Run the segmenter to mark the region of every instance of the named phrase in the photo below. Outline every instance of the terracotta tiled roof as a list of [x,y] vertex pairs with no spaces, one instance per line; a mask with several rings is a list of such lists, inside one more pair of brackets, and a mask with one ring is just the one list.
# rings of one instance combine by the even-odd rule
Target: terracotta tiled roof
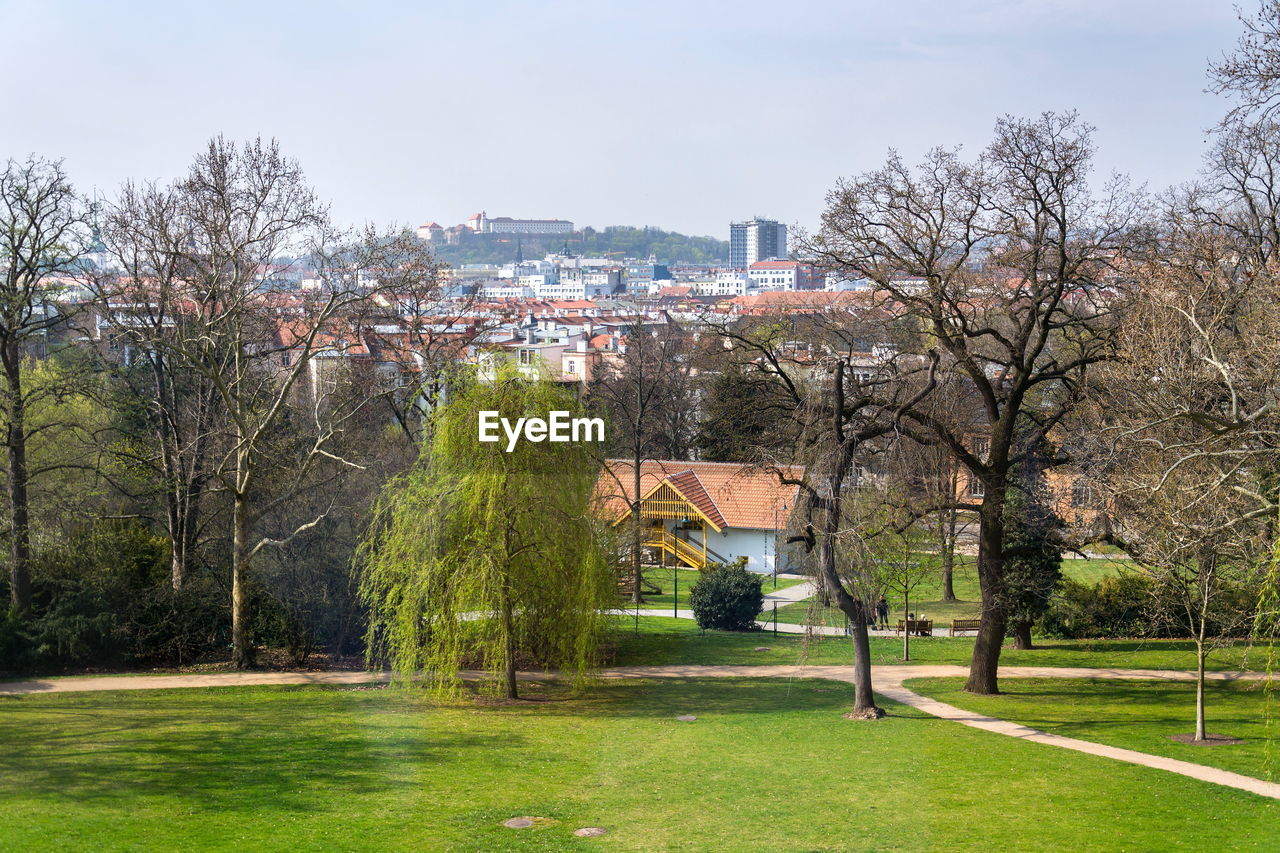
[[666,478],[667,483],[690,502],[717,527],[722,529],[727,526],[727,522],[717,505],[708,494],[694,471],[690,469]]
[[[795,506],[798,487],[781,484],[774,470],[754,468],[737,463],[695,462],[676,460],[645,460],[641,466],[641,495],[646,494],[665,479],[718,524],[720,520],[708,510],[716,511],[726,527],[760,529],[781,529],[785,527]],[[596,484],[605,517],[618,518],[629,512],[634,478],[632,464],[629,460],[609,459]],[[788,478],[799,479],[803,474],[803,467],[788,466],[780,469]],[[692,493],[694,480],[702,492],[697,498]],[[703,509],[701,494],[711,503],[708,509]]]

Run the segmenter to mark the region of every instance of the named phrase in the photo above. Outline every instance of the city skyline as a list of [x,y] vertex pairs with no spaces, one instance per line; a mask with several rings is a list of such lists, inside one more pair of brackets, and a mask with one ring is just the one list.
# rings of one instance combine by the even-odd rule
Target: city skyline
[[28,35],[0,59],[8,78],[23,81],[0,96],[8,121],[0,130],[5,156],[62,156],[79,189],[110,195],[123,180],[172,179],[212,135],[274,137],[302,166],[339,221],[455,224],[484,209],[497,216],[572,220],[577,226],[645,225],[726,240],[729,222],[761,215],[793,227],[812,227],[836,179],[878,166],[891,146],[912,162],[933,145],[961,145],[971,154],[983,147],[998,116],[1075,108],[1097,128],[1099,169],[1122,171],[1155,189],[1195,176],[1207,129],[1226,110],[1222,99],[1204,92],[1206,62],[1231,48],[1240,29],[1231,2],[1134,0],[1120,8],[1092,0],[923,2],[904,12],[858,3],[649,5],[643,10],[564,2],[529,8],[501,1],[479,8],[378,3],[357,9],[334,4],[227,4],[218,14],[145,3],[110,9],[85,3],[0,2],[0,27]]

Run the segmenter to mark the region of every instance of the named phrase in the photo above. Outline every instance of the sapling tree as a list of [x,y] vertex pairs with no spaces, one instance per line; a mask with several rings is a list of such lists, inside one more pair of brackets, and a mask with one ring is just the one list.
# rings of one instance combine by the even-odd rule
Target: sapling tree
[[600,640],[614,590],[603,526],[592,511],[597,465],[583,443],[520,441],[509,453],[503,443],[481,443],[476,438],[480,411],[498,411],[502,417],[545,416],[553,409],[581,413],[581,407],[568,392],[550,383],[526,380],[504,370],[493,383],[472,383],[436,412],[430,441],[416,466],[390,483],[377,506],[371,530],[359,552],[360,592],[370,611],[367,647],[370,662],[387,662],[402,683],[421,671],[435,691],[446,694],[460,689],[460,670],[475,665],[494,676],[500,692],[510,700],[518,697],[516,671],[521,661],[559,669],[580,685],[597,663]]
[[[687,457],[694,430],[694,397],[691,379],[690,336],[672,323],[648,324],[638,317],[627,332],[624,356],[619,363],[601,366],[588,390],[590,404],[606,412],[611,426],[610,441],[616,454],[630,460],[631,541],[630,546],[632,601],[637,607],[642,602],[643,582],[641,560],[643,534],[641,476],[644,461],[652,459],[681,459]],[[617,494],[628,494],[628,488],[617,482]]]
[[910,661],[911,594],[925,579],[935,574],[936,566],[921,557],[930,543],[930,530],[915,518],[899,493],[900,484],[888,484],[888,488],[871,488],[860,494],[847,536],[852,565],[857,573],[870,580],[867,607],[874,608],[877,588],[901,597],[903,610],[903,661]]

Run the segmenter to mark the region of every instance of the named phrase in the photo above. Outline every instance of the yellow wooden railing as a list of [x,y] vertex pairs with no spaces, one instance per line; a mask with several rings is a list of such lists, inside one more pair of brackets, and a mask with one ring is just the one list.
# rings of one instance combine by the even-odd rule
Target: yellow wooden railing
[[712,558],[718,558],[717,554],[703,547],[698,546],[686,540],[678,538],[665,529],[652,529],[646,533],[646,538],[642,543],[644,547],[660,548],[693,568],[703,569]]

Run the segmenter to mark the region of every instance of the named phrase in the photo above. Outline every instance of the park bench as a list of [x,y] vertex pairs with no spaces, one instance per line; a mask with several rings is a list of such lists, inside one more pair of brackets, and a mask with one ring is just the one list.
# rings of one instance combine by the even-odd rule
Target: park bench
[[932,635],[932,620],[926,619],[917,619],[905,620],[899,619],[895,631],[896,634],[900,634],[905,630],[912,634],[923,637]]
[[981,619],[956,619],[951,621],[949,636],[955,637],[958,632],[978,631],[980,629]]

